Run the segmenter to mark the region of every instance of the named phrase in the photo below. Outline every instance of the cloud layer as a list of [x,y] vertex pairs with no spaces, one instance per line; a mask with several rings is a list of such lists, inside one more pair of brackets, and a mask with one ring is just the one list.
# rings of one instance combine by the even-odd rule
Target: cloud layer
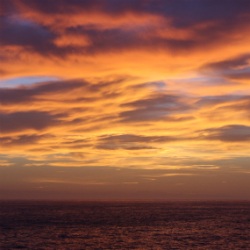
[[[112,183],[117,185],[116,178],[123,183],[141,183],[141,190],[146,190],[147,185],[159,192],[168,186],[160,183],[168,177],[179,176],[170,186],[176,191],[178,184],[186,181],[191,188],[191,179],[198,182],[198,176],[211,176],[218,170],[220,184],[227,175],[231,181],[235,173],[248,173],[245,159],[249,158],[250,122],[250,38],[249,34],[250,8],[248,1],[182,0],[178,1],[148,0],[127,1],[99,0],[45,1],[33,0],[2,0],[0,6],[0,39],[1,45],[0,64],[0,127],[1,153],[0,166],[16,173],[26,167],[31,169],[40,168],[33,177],[25,174],[25,180],[28,187],[42,183],[73,183],[85,182],[95,186],[93,193],[97,192],[99,184]],[[88,180],[83,178],[79,180],[62,175],[59,179],[48,174],[54,167],[63,168],[70,173],[70,168],[88,169],[92,171]],[[94,174],[94,168],[102,169],[104,175],[112,175],[104,180]],[[115,174],[116,169],[127,171],[124,180]],[[46,172],[40,180],[37,175],[41,168]],[[152,170],[146,182],[144,178],[149,170]],[[234,193],[231,185],[226,194]],[[235,169],[231,172],[232,164]]]

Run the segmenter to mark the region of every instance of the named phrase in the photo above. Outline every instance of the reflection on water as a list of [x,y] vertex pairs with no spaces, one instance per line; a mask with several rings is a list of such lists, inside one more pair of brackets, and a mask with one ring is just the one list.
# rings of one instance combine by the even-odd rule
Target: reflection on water
[[0,206],[0,249],[69,249],[186,249],[234,249],[250,249],[250,202],[178,202],[156,203],[102,202],[13,202],[1,201]]

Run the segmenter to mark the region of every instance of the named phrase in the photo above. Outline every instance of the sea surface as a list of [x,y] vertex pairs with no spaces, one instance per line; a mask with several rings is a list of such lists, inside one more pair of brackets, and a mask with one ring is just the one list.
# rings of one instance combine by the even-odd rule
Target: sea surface
[[54,249],[58,250],[65,249],[149,249],[183,249],[187,250],[202,249],[216,250],[223,249],[227,250],[250,249],[250,202],[126,202],[67,202],[35,201],[0,201],[0,250],[11,249]]

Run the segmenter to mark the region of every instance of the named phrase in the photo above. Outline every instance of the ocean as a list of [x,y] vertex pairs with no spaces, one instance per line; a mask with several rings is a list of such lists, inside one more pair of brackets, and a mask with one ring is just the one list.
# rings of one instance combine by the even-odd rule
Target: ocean
[[81,249],[85,250],[92,249],[181,249],[187,250],[202,249],[216,250],[223,249],[227,250],[250,249],[250,202],[206,202],[202,201],[162,202],[89,202],[29,201],[0,201],[0,250],[11,249],[54,249],[58,250],[67,249]]

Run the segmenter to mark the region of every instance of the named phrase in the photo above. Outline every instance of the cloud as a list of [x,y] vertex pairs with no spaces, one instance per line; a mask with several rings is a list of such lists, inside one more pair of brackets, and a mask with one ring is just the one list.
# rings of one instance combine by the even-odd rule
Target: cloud
[[241,98],[243,99],[237,103],[237,102],[231,105],[227,106],[227,108],[233,110],[235,112],[241,111],[245,111],[246,113],[246,117],[250,118],[249,109],[250,111],[250,96],[246,96],[245,98]]
[[218,70],[222,70],[235,69],[247,66],[249,65],[250,55],[250,54],[245,54],[243,55],[235,57],[237,58],[232,58],[230,59],[217,62],[215,62],[208,64],[204,66],[205,69]]
[[[94,1],[88,0],[83,1],[81,0],[74,0],[70,1],[64,0],[60,0],[60,6],[56,3],[46,0],[42,2],[38,0],[21,0],[19,4],[24,8],[46,14],[65,14],[69,13],[74,14],[78,13],[99,12],[104,12],[110,15],[121,15],[127,12],[132,12],[137,14],[144,13],[156,13],[162,15],[175,17],[179,25],[181,24],[185,25],[202,20],[217,19],[229,19],[234,16],[247,12],[250,8],[249,2],[244,0],[232,1],[222,0],[219,2],[215,0],[204,0],[201,2],[198,0],[190,0],[192,1],[181,0],[177,2],[172,0],[164,1],[163,0],[157,1],[151,0],[147,1],[143,0],[139,0],[135,1],[131,0],[122,0],[118,2],[114,0],[98,0]],[[8,0],[4,2],[7,8]],[[181,23],[181,16],[185,19]],[[9,1],[10,3],[14,4],[14,1]]]
[[182,101],[180,96],[173,95],[167,94],[160,94],[162,95],[157,95],[153,96],[140,100],[135,101],[133,102],[125,103],[121,106],[128,107],[133,107],[144,108],[153,107],[161,109],[162,108],[167,110],[170,112],[178,111],[181,110],[186,109],[190,106],[188,106]]
[[[54,56],[61,57],[70,54],[79,52],[76,47],[69,45],[65,47],[61,47],[56,45],[55,41],[58,36],[59,35],[54,32],[52,27],[46,27],[39,23],[33,20],[24,18],[16,15],[8,17],[2,16],[0,18],[1,25],[0,28],[0,41],[2,46],[7,49],[3,53],[3,61],[7,61],[11,59],[11,55],[13,56],[15,52],[22,52],[28,54],[36,53],[42,56]],[[17,59],[21,59],[23,55],[16,55]],[[11,47],[13,51],[10,50]]]
[[123,134],[121,135],[114,135],[100,136],[98,139],[97,146],[95,146],[99,149],[103,149],[114,150],[118,149],[135,150],[154,149],[155,147],[150,145],[155,144],[160,144],[165,142],[169,142],[177,140],[177,138],[169,136],[146,136],[130,134]]
[[220,75],[226,78],[234,80],[241,79],[249,79],[250,77],[250,54],[247,53],[233,58],[229,58],[229,59],[217,62],[210,63],[205,65],[201,68],[204,73],[211,74],[215,74]]
[[222,121],[226,121],[232,123],[232,122],[236,123],[243,120],[249,120],[250,118],[249,112],[250,106],[250,95],[230,94],[232,95],[205,96],[199,99],[195,104],[196,107],[203,111],[202,116],[207,118],[210,122],[213,120]]
[[241,125],[228,125],[223,127],[207,129],[200,131],[204,138],[208,140],[219,140],[227,142],[246,142],[250,140],[250,128],[249,126]]
[[249,100],[250,102],[250,96],[246,95],[238,95],[234,94],[236,95],[224,95],[208,96],[204,96],[198,100],[195,104],[195,105],[202,106],[214,106],[224,104],[230,105],[231,104],[236,105]]
[[[228,36],[240,27],[246,26],[249,19],[246,14],[250,9],[250,5],[245,1],[238,3],[229,3],[224,0],[219,3],[214,1],[186,1],[184,0],[176,2],[171,0],[167,1],[124,1],[114,2],[113,0],[95,1],[60,1],[60,5],[46,1],[41,2],[37,0],[33,1],[25,0],[16,2],[11,0],[9,5],[4,1],[6,7],[2,7],[14,12],[12,16],[17,13],[22,13],[16,19],[3,17],[4,23],[1,33],[2,40],[4,45],[15,45],[24,46],[24,50],[30,49],[44,56],[50,55],[62,57],[78,54],[87,55],[98,54],[128,50],[144,50],[148,51],[165,50],[171,53],[186,53],[191,50],[202,49],[206,46],[213,46],[221,41],[225,41]],[[128,14],[133,17],[131,22],[133,25],[129,27],[123,23],[118,27],[114,27],[114,18],[118,19],[122,17],[128,22]],[[60,46],[55,42],[65,40],[63,37],[68,37],[69,40],[72,39],[72,43],[68,41],[63,46],[62,42]],[[145,16],[149,18],[155,17],[151,23],[146,22]],[[106,24],[105,28],[100,25],[104,20]],[[86,19],[82,17],[87,15],[90,17]],[[76,18],[75,15],[79,15],[82,18]],[[73,42],[79,39],[83,42]],[[143,21],[135,22],[137,19]]]
[[132,102],[122,104],[121,107],[129,107],[133,109],[126,111],[120,113],[119,115],[122,121],[130,122],[135,121],[165,120],[172,121],[182,121],[186,119],[191,119],[191,117],[175,117],[171,115],[176,114],[185,114],[191,107],[185,102],[183,97],[183,99],[179,96],[164,94],[160,94],[143,99]]
[[57,49],[53,44],[53,40],[55,36],[50,30],[34,22],[33,21],[15,17],[11,18],[5,17],[0,17],[1,24],[0,29],[0,40],[2,46],[13,46],[13,47],[17,46],[27,51],[31,50],[42,54],[44,53],[48,54]]
[[23,112],[1,113],[0,114],[0,128],[1,132],[5,133],[6,132],[15,132],[30,129],[39,131],[51,126],[54,126],[60,124],[60,118],[63,116],[59,115],[54,115],[47,112],[35,111],[26,111],[28,112],[23,111]]
[[[151,168],[153,177],[145,184],[145,190],[149,190],[148,182],[158,182],[157,190],[169,190],[176,185],[175,177],[168,178],[173,185],[168,187],[167,177],[178,174],[179,184],[189,180],[191,186],[195,184],[195,193],[200,183],[200,172],[205,171],[204,180],[209,182],[208,187],[213,186],[217,179],[213,178],[209,181],[206,174],[219,170],[229,162],[239,170],[241,165],[247,166],[247,161],[229,160],[223,164],[223,160],[238,155],[245,157],[249,155],[249,151],[245,144],[249,142],[250,96],[249,83],[250,63],[249,44],[250,2],[241,0],[237,1],[219,0],[119,0],[55,0],[1,0],[0,8],[1,16],[0,38],[2,42],[1,66],[0,73],[3,77],[0,90],[0,119],[2,151],[9,155],[1,155],[3,165],[14,164],[18,180],[21,166],[41,166],[45,176],[40,176],[36,169],[31,171],[29,178],[36,174],[42,180],[56,180],[62,174],[64,183],[111,183],[117,183],[116,174],[120,175],[118,183],[145,183],[142,173]],[[125,178],[121,170],[127,169],[131,178]],[[77,181],[77,175],[81,171],[83,178]],[[60,173],[54,169],[64,166]],[[89,171],[93,172],[89,178],[85,178]],[[99,171],[101,166],[106,167],[103,172]],[[136,176],[132,169],[138,169]],[[101,178],[106,174],[107,180]],[[73,171],[74,166],[80,168]],[[69,176],[72,170],[71,181]],[[95,174],[101,177],[95,178]]]
[[52,40],[53,36],[48,30],[29,20],[14,18],[1,17],[1,26],[0,33],[2,45],[16,45],[25,46],[40,47],[42,43],[46,44],[50,40]]
[[237,80],[249,80],[250,78],[250,67],[247,68],[242,70],[239,70],[227,73],[226,76],[227,77],[230,79]]
[[9,146],[19,146],[30,145],[39,143],[40,140],[47,139],[53,137],[52,135],[44,134],[40,135],[34,134],[29,134],[25,135],[26,134],[22,135],[14,136],[9,137],[11,136],[0,137],[1,144],[8,147]]
[[110,52],[132,50],[145,50],[149,51],[157,49],[159,50],[163,49],[170,50],[173,52],[179,52],[184,51],[195,48],[197,45],[197,41],[191,38],[182,39],[166,37],[159,37],[157,34],[159,27],[152,26],[152,27],[148,24],[146,28],[142,27],[130,27],[126,28],[122,27],[116,28],[109,28],[101,29],[97,26],[80,25],[75,27],[71,27],[65,30],[65,33],[68,35],[79,37],[79,35],[86,37],[88,41],[87,44],[82,44],[82,46],[77,46],[76,49],[80,52],[78,53],[89,54],[107,53]]
[[[56,81],[34,84],[28,87],[20,86],[22,87],[12,88],[0,88],[0,103],[7,105],[10,104],[31,102],[42,96],[46,98],[47,97],[51,94],[65,93],[69,93],[69,92],[79,88],[84,87],[88,85],[88,83],[82,80],[72,80],[68,81]],[[92,88],[94,87],[89,87]]]

